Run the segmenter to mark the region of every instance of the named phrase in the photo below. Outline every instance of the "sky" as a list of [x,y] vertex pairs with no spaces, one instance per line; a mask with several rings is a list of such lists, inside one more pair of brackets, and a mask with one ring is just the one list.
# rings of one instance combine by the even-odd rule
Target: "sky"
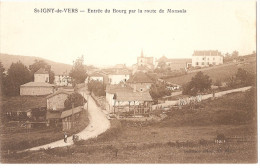
[[[58,1],[52,2],[1,2],[0,9],[0,53],[42,57],[53,61],[71,64],[78,57],[84,55],[85,63],[89,65],[104,66],[109,66],[117,64],[124,64],[131,66],[137,62],[137,57],[140,56],[142,49],[145,56],[153,57],[157,59],[164,55],[169,58],[191,58],[194,50],[218,50],[224,54],[227,52],[231,53],[235,50],[239,51],[240,55],[244,55],[249,54],[256,50],[256,2],[251,0],[247,1],[209,1],[132,1],[126,1],[122,2],[116,1],[100,1],[96,2],[92,1],[62,2]],[[35,13],[35,9],[43,9],[46,8],[52,8],[59,9],[70,8],[77,9],[78,13]],[[121,10],[136,10],[141,9],[143,13],[124,14],[122,13],[113,13],[112,9]],[[103,13],[96,13],[79,12],[81,10],[86,10],[102,9]],[[171,9],[186,10],[186,13],[167,13],[167,9]],[[153,8],[158,13],[144,13],[144,10],[152,10]],[[105,8],[110,9],[110,13],[104,13]],[[164,13],[159,13],[160,8],[164,10]]]

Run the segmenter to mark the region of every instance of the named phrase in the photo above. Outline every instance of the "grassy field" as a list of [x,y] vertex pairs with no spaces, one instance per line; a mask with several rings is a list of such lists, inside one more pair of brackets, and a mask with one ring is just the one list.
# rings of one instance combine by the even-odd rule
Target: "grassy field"
[[[182,109],[169,112],[167,117],[163,121],[154,123],[150,122],[136,122],[111,120],[111,128],[105,133],[94,139],[86,141],[82,141],[77,144],[70,147],[50,149],[46,150],[7,155],[2,155],[1,162],[6,163],[257,163],[257,134],[256,107],[253,100],[255,100],[255,89],[250,92],[230,94],[216,100],[208,100],[198,105],[192,110],[187,107]],[[228,142],[224,144],[215,144],[214,140],[219,133],[226,135],[227,138],[236,137],[244,138],[245,142]]]
[[[246,60],[245,61],[243,64],[238,64],[238,65],[233,63],[228,66],[217,66],[212,69],[202,69],[198,71],[201,71],[207,75],[215,82],[218,80],[222,81],[223,82],[227,81],[230,77],[235,75],[239,67],[240,68],[245,69],[245,70],[254,74],[256,74],[256,57],[254,57]],[[188,82],[195,76],[197,72],[191,72],[186,75],[165,79],[167,81],[176,84],[182,85]]]
[[12,97],[3,97],[2,100],[2,108],[0,112],[2,113],[5,112],[15,112],[20,110],[21,111],[27,110],[33,108],[45,107],[47,106],[46,101],[46,96],[16,96]]
[[[46,128],[46,129],[30,131],[31,132],[15,133],[0,134],[1,145],[0,146],[2,152],[7,152],[7,150],[13,151],[17,151],[27,149],[33,147],[42,145],[62,139],[64,135],[62,130],[60,129],[50,128]],[[72,136],[71,135],[79,132],[85,128],[88,124],[89,120],[84,110],[83,112],[78,123],[74,128],[69,131],[67,131],[68,136]]]

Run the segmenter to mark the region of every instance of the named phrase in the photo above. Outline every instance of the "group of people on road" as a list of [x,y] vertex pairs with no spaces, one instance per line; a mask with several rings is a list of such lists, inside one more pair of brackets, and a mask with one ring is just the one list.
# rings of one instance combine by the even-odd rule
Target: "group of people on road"
[[[72,139],[75,144],[75,141],[78,141],[79,137],[77,135],[73,134]],[[67,143],[68,134],[65,132],[64,133],[64,142]]]

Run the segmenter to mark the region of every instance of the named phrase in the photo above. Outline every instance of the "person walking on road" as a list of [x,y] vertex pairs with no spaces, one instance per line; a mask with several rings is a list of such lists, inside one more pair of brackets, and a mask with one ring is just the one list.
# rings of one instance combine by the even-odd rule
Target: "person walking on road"
[[64,134],[64,142],[67,143],[67,138],[68,136],[66,132]]

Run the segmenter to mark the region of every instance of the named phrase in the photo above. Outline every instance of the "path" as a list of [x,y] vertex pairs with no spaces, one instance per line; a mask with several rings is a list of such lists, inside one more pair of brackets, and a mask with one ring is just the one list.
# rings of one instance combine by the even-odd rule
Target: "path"
[[[252,87],[251,86],[247,86],[249,87],[246,87],[234,89],[218,92],[215,93],[215,97],[220,97],[227,94],[237,92],[243,92],[248,90]],[[178,105],[179,101],[180,100],[174,100],[172,101],[165,101],[165,103],[157,104],[152,106],[153,111],[154,110],[158,108],[168,107],[171,106]],[[205,100],[210,98],[213,97],[213,94],[208,94],[206,95],[202,95],[202,100]]]
[[[102,111],[96,104],[92,97],[89,95],[83,94],[84,98],[89,102],[84,105],[84,109],[88,110],[89,124],[84,130],[77,134],[75,135],[78,135],[80,140],[85,140],[96,137],[110,128],[110,123],[106,116]],[[42,148],[46,149],[49,148],[61,147],[68,146],[73,144],[72,137],[71,135],[67,140],[67,143],[65,143],[63,139],[58,141],[54,142],[44,145],[27,149],[28,150],[38,150]]]

